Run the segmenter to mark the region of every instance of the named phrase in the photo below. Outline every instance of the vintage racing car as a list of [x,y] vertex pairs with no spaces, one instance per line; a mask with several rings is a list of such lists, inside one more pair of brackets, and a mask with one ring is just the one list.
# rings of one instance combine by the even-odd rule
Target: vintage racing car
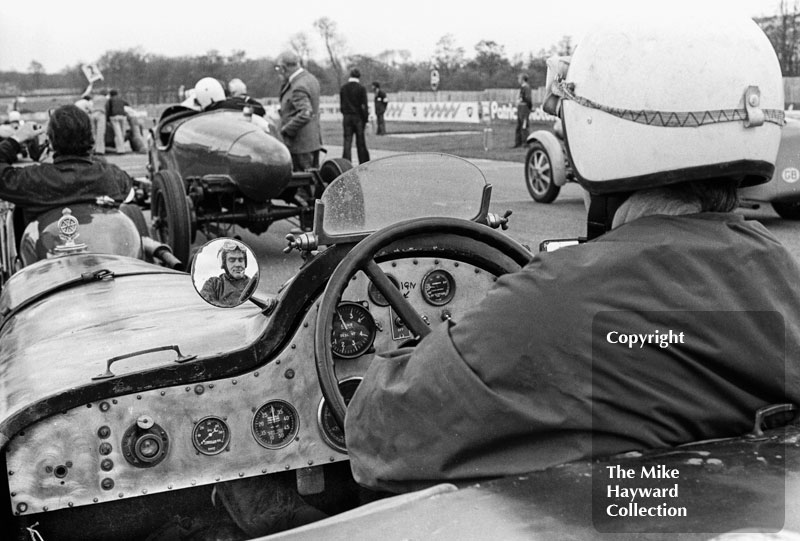
[[117,206],[109,198],[99,198],[94,203],[84,202],[74,204],[61,208],[55,208],[38,216],[34,221],[24,225],[21,213],[16,212],[13,204],[0,200],[0,290],[11,275],[42,260],[76,253],[117,254],[179,269],[185,268],[188,261],[181,261],[174,257],[170,247],[151,238],[145,218],[139,206],[127,203]]
[[171,246],[177,258],[188,262],[191,244],[200,230],[209,237],[224,235],[232,225],[245,227],[256,234],[262,233],[276,220],[296,217],[304,224],[310,224],[313,214],[313,202],[322,192],[327,184],[352,165],[342,158],[326,160],[319,169],[306,172],[293,172],[290,154],[271,118],[253,114],[251,110],[220,109],[199,113],[181,106],[171,106],[164,111],[151,135],[148,170],[148,185],[143,191],[150,199],[152,227],[155,238]]
[[[756,208],[763,203],[770,203],[780,217],[793,220],[800,220],[800,143],[800,113],[786,110],[786,124],[783,128],[778,157],[772,181],[761,185],[744,188],[739,193],[742,207]],[[526,186],[532,198],[539,203],[550,203],[556,199],[563,185],[577,180],[569,159],[563,131],[558,120],[551,131],[542,129],[531,132],[526,141],[528,148],[526,155],[524,173]]]
[[[566,539],[619,538],[619,532],[669,532],[674,524],[652,517],[644,521],[592,520],[592,480],[610,463],[632,468],[679,464],[686,477],[682,490],[695,491],[691,527],[707,533],[749,528],[800,530],[800,429],[795,425],[763,429],[781,415],[793,414],[792,406],[780,405],[758,414],[752,434],[743,438],[562,466],[465,487],[445,484],[419,492],[383,499],[384,494],[366,495],[350,479],[345,435],[341,428],[348,397],[378,353],[410,344],[440,322],[458,318],[485,296],[500,275],[519,269],[534,257],[528,250],[496,229],[507,221],[489,212],[491,189],[477,167],[460,158],[438,154],[405,154],[361,164],[331,183],[316,204],[313,232],[292,237],[286,249],[303,251],[307,257],[296,275],[283,285],[273,306],[258,298],[234,308],[215,308],[196,295],[190,275],[124,256],[79,253],[40,261],[13,275],[0,296],[0,448],[5,472],[1,506],[7,539],[143,539],[174,523],[173,535],[190,534],[197,517],[219,518],[221,504],[212,505],[213,495],[228,485],[289,476],[305,499],[320,498],[324,512],[338,516],[275,535],[276,539]],[[253,537],[248,524],[231,511],[240,539]]]

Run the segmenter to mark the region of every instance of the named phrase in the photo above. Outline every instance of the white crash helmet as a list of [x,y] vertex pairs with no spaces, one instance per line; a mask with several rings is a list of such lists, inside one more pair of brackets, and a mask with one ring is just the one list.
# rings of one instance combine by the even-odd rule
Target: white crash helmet
[[231,96],[244,96],[247,92],[247,88],[244,82],[241,79],[235,78],[228,82],[228,89]]
[[222,85],[217,79],[210,77],[206,77],[199,80],[195,86],[195,99],[202,109],[208,107],[211,103],[226,100],[225,92]]
[[549,89],[558,97],[570,156],[578,181],[594,195],[644,189],[682,181],[727,176],[743,176],[742,186],[767,182],[773,174],[784,117],[783,79],[776,55],[764,33],[748,18],[697,17],[685,15],[679,21],[651,14],[645,21],[597,28],[584,37]]

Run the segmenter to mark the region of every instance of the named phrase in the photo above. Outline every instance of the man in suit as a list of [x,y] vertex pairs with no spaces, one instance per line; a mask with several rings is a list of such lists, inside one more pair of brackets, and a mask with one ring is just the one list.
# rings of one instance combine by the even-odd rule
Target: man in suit
[[343,128],[344,132],[343,143],[343,158],[352,161],[351,156],[352,139],[355,133],[357,151],[359,163],[369,162],[369,153],[366,146],[365,127],[368,120],[368,105],[366,88],[359,81],[361,75],[359,69],[355,68],[350,71],[350,79],[340,88],[340,107],[343,118]]
[[322,144],[319,115],[320,86],[316,77],[301,67],[299,57],[293,51],[281,52],[276,69],[283,79],[283,84],[280,91],[280,99],[281,135],[292,156],[293,167],[295,171],[305,171],[319,166],[319,153],[322,148]]

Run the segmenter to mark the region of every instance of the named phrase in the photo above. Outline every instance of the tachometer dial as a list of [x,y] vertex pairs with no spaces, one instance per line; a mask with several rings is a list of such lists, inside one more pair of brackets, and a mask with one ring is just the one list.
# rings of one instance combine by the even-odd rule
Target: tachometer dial
[[297,434],[299,426],[298,414],[294,408],[286,402],[281,400],[274,400],[264,404],[256,410],[252,422],[252,433],[257,442],[262,446],[269,449],[276,449],[284,447],[290,443]]
[[222,419],[212,416],[201,419],[195,426],[192,433],[192,443],[199,453],[206,455],[215,455],[224,451],[227,447],[230,441],[230,430],[228,426]]
[[[342,452],[346,452],[345,435],[342,427],[337,422],[324,398],[320,402],[318,413],[318,421],[324,440],[333,448]],[[360,382],[362,378],[355,377],[341,381],[338,385],[346,404],[348,404]]]
[[421,290],[424,300],[428,303],[435,306],[441,306],[446,304],[453,299],[455,292],[455,281],[452,275],[447,271],[440,269],[436,269],[426,274],[423,278],[421,284]]
[[[368,287],[368,295],[371,300],[375,304],[379,306],[388,306],[389,303],[382,293],[377,289],[374,284],[370,280]],[[391,275],[387,275],[390,281],[399,289],[399,285],[396,279]]]
[[336,315],[332,324],[331,343],[331,348],[334,354],[342,358],[356,358],[367,352],[372,345],[376,335],[376,328],[374,320],[367,309],[359,303],[353,302],[342,302],[337,308]]

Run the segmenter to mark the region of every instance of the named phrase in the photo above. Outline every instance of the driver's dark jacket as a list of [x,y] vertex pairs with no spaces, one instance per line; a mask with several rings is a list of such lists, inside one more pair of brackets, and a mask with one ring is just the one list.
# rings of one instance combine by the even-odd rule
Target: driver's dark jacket
[[13,138],[0,142],[0,199],[13,203],[23,209],[25,224],[29,223],[42,213],[50,209],[83,202],[94,202],[99,196],[107,196],[119,203],[123,202],[128,196],[132,187],[132,180],[128,174],[116,166],[87,156],[55,156],[52,164],[36,164],[25,167],[15,167],[11,165],[16,159],[19,145]]
[[[469,313],[432,331],[414,350],[405,349],[373,362],[348,407],[345,429],[352,470],[359,484],[393,490],[405,490],[444,480],[464,480],[521,473],[592,456],[671,446],[700,439],[743,435],[752,429],[756,410],[771,403],[800,402],[800,268],[792,257],[762,225],[735,214],[704,213],[686,216],[650,216],[630,222],[589,243],[537,256],[522,271],[501,277],[487,296]],[[608,333],[652,333],[655,329],[685,332],[685,344],[635,349],[607,342]]]
[[200,295],[209,302],[217,306],[228,307],[235,306],[240,304],[240,297],[250,279],[246,276],[240,279],[235,279],[226,273],[217,276],[213,276],[207,279],[201,288]]

